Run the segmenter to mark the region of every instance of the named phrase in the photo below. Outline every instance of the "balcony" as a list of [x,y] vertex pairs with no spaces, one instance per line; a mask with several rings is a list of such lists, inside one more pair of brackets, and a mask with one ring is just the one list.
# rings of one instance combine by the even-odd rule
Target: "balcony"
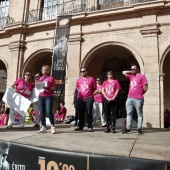
[[[70,15],[83,12],[89,12],[98,10],[102,10],[121,7],[130,6],[134,4],[143,3],[151,1],[155,1],[153,0],[113,0],[115,1],[111,0],[71,0],[73,1],[69,1],[62,3],[64,4],[57,4],[57,5],[45,8],[38,9],[32,10],[28,12],[27,21],[27,23],[37,22],[37,21],[53,19],[57,17],[55,16],[62,15]],[[101,3],[100,1],[101,1],[103,2]]]
[[0,20],[0,29],[2,29],[7,26],[15,23],[14,19],[10,18],[12,17],[7,16],[5,17],[1,17]]

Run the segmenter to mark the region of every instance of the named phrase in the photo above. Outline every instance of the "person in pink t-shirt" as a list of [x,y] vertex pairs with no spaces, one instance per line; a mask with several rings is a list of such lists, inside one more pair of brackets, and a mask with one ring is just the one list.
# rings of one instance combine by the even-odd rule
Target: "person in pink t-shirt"
[[106,127],[105,114],[104,116],[103,108],[103,104],[104,98],[102,92],[102,86],[100,78],[97,78],[96,80],[97,88],[94,92],[94,94],[93,92],[94,96],[93,111],[93,124],[97,123],[96,122],[96,116],[99,109],[101,121],[102,125],[102,127]]
[[142,131],[143,113],[144,95],[148,89],[148,84],[147,80],[145,76],[139,73],[139,70],[137,66],[133,64],[131,67],[131,71],[125,71],[121,72],[130,80],[130,83],[128,97],[126,102],[127,120],[126,127],[122,133],[126,133],[130,132],[130,130],[132,119],[132,115],[134,111],[135,108],[138,116],[137,127],[137,132],[138,134],[142,134]]
[[60,107],[57,109],[55,114],[54,117],[57,122],[62,122],[65,118],[67,111],[68,110],[64,107],[65,103],[66,102],[62,101],[60,103]]
[[36,80],[38,82],[43,82],[43,80],[45,85],[42,90],[41,89],[39,94],[38,101],[38,105],[40,113],[40,118],[42,126],[38,133],[45,133],[46,131],[46,113],[48,116],[50,121],[51,127],[51,133],[54,134],[56,133],[54,122],[54,116],[52,112],[53,102],[53,92],[55,89],[55,81],[53,77],[51,76],[50,75],[50,67],[47,65],[43,65],[41,70],[42,74],[42,76],[39,75],[39,72],[36,76],[35,74]]
[[[34,85],[31,81],[31,74],[30,72],[26,72],[24,76],[24,78],[20,78],[15,81],[12,86],[13,89],[18,93],[19,93],[26,98],[29,98],[34,87]],[[15,120],[16,114],[17,116],[17,111],[16,111],[12,108],[10,108],[9,119],[8,123],[7,128],[11,128],[12,127]],[[20,128],[24,129],[25,118],[26,117],[24,117],[20,115],[19,114],[20,119],[19,117]]]
[[107,120],[107,127],[105,131],[106,133],[110,132],[115,133],[116,125],[116,113],[117,103],[117,99],[116,99],[118,95],[121,88],[119,83],[118,80],[114,79],[113,74],[114,73],[110,70],[108,71],[107,72],[107,80],[103,82],[102,89],[102,93],[105,99],[104,102],[104,107],[106,112]]
[[92,119],[92,115],[93,101],[94,101],[93,97],[93,93],[96,89],[96,83],[93,77],[88,76],[88,74],[86,68],[82,68],[80,72],[81,73],[81,77],[79,78],[78,79],[76,83],[76,87],[78,91],[77,102],[78,107],[79,123],[78,128],[75,128],[75,131],[79,131],[83,130],[85,123],[85,112],[87,116],[88,127],[88,131],[91,132],[93,131]]

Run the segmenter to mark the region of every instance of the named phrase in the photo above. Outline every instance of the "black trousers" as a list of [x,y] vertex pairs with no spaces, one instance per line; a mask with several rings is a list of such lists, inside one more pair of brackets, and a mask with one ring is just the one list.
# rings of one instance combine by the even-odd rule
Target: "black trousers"
[[116,115],[117,101],[113,101],[107,102],[109,101],[104,101],[104,108],[106,113],[107,119],[107,128],[111,128],[109,127],[114,128],[116,127]]
[[88,128],[93,128],[92,121],[93,120],[92,115],[92,111],[94,99],[92,98],[89,98],[85,99],[79,99],[77,100],[78,108],[79,123],[79,127],[82,129],[84,128],[85,124],[85,115],[87,115],[87,118]]

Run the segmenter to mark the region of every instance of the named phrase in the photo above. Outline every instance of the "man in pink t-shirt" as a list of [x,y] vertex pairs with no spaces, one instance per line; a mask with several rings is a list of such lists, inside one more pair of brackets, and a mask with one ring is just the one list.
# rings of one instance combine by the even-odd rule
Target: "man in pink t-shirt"
[[139,70],[137,66],[136,65],[132,65],[131,67],[131,71],[125,71],[121,72],[130,80],[130,83],[128,97],[126,102],[127,120],[126,127],[123,132],[123,133],[127,133],[130,132],[130,128],[132,120],[132,115],[134,111],[135,108],[138,116],[137,128],[137,132],[138,134],[142,134],[142,131],[143,113],[144,95],[148,89],[148,84],[147,80],[145,76],[139,73]]
[[83,130],[85,123],[85,112],[87,116],[88,127],[88,131],[91,132],[93,131],[92,119],[92,115],[93,101],[94,101],[93,96],[93,92],[95,91],[96,87],[96,83],[93,77],[88,76],[88,74],[86,68],[82,68],[80,72],[81,73],[81,77],[79,78],[78,79],[76,83],[76,87],[78,91],[77,101],[78,107],[79,123],[79,127],[75,129],[75,131],[79,131]]

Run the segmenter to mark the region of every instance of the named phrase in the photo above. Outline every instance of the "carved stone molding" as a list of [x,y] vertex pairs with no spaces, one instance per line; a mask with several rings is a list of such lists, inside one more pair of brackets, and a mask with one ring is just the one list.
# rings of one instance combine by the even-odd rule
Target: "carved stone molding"
[[15,41],[17,42],[11,42],[9,45],[10,52],[11,51],[18,51],[20,49],[25,50],[26,46],[25,45],[25,41],[20,41],[22,42],[19,41]]
[[159,75],[160,81],[163,81],[164,79],[165,73],[163,73]]

